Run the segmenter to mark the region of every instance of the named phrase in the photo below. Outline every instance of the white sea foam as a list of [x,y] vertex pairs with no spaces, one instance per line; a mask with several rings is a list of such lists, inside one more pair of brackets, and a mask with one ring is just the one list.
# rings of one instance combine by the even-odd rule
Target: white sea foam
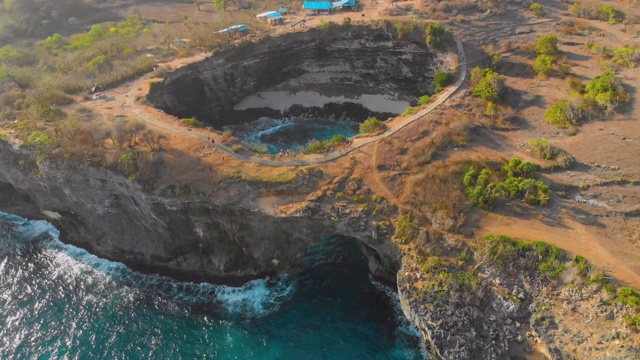
[[[46,221],[30,221],[7,214],[0,213],[1,217],[20,224],[19,237],[23,242],[32,239],[40,239],[43,252],[53,263],[53,277],[61,277],[71,282],[80,280],[94,287],[110,289],[128,297],[133,293],[141,292],[159,295],[166,299],[188,304],[216,304],[225,313],[232,316],[253,317],[261,317],[277,311],[281,303],[289,299],[295,290],[295,285],[286,276],[270,279],[260,279],[251,281],[240,287],[234,287],[204,283],[180,282],[160,275],[148,275],[135,272],[122,263],[102,259],[78,247],[62,243],[59,239],[59,231]],[[4,266],[6,259],[0,265],[0,271]]]

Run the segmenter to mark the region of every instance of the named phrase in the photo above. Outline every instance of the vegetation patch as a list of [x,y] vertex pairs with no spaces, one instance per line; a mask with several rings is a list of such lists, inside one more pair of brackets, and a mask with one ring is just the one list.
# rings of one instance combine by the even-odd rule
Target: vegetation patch
[[200,128],[204,127],[204,123],[192,117],[193,118],[186,118],[182,120],[183,123],[190,127]]
[[548,55],[539,55],[536,59],[533,68],[536,73],[540,76],[544,77],[548,77],[551,73],[553,68],[554,63],[552,58]]
[[544,16],[545,12],[545,7],[542,5],[538,3],[534,3],[530,5],[530,9],[536,16],[540,17]]
[[540,167],[530,162],[524,162],[517,158],[512,158],[501,167],[502,173],[497,173],[488,168],[484,168],[479,173],[474,167],[470,166],[466,170],[463,182],[466,190],[466,194],[473,203],[480,208],[490,210],[495,207],[496,198],[501,198],[517,200],[518,199],[523,200],[530,205],[544,205],[549,201],[551,194],[549,187],[541,180],[536,179],[537,171]]
[[406,213],[398,218],[394,223],[395,232],[393,236],[395,240],[402,243],[406,243],[417,235],[419,230],[418,227],[418,223],[411,213]]
[[555,159],[559,152],[558,148],[553,145],[546,139],[540,139],[536,140],[530,140],[529,145],[534,152],[541,158],[546,160],[550,160]]
[[472,92],[473,96],[489,101],[494,102],[494,103],[499,101],[505,89],[504,85],[506,80],[502,75],[490,68],[481,69],[477,67],[471,70],[471,83],[473,87]]
[[427,46],[431,48],[443,49],[447,46],[453,43],[453,34],[447,29],[446,29],[437,23],[429,23],[425,30],[425,37]]
[[434,93],[436,93],[440,92],[453,81],[453,73],[448,71],[437,70],[434,76],[433,82],[434,88]]
[[537,273],[544,275],[549,279],[559,279],[564,270],[565,266],[566,255],[557,247],[541,241],[526,242],[515,240],[505,235],[498,235],[490,234],[485,237],[485,246],[484,250],[491,260],[501,267],[521,267],[529,277]]
[[309,141],[303,152],[307,154],[315,154],[324,152],[348,142],[348,140],[345,136],[341,135],[334,135],[331,139],[320,141],[313,139]]
[[[604,73],[596,77],[588,84],[585,87],[582,95],[575,95],[568,100],[562,100],[552,105],[545,113],[545,118],[549,123],[561,128],[567,128],[573,125],[579,125],[582,120],[589,117],[600,114],[605,114],[619,110],[625,104],[630,101],[630,96],[624,91],[624,87],[621,81],[613,71],[608,70]],[[580,83],[575,86],[579,87]]]
[[559,51],[557,47],[558,41],[557,37],[553,35],[543,35],[545,36],[540,36],[537,42],[536,47],[536,52],[541,55],[556,55]]
[[599,6],[595,4],[584,5],[579,2],[575,2],[568,10],[571,15],[581,18],[606,22],[608,24],[616,24],[622,22],[625,18],[625,14],[622,12],[615,9],[608,5]]
[[368,134],[377,132],[382,131],[385,129],[385,125],[375,117],[372,117],[367,119],[361,124],[360,125],[359,130],[360,134]]

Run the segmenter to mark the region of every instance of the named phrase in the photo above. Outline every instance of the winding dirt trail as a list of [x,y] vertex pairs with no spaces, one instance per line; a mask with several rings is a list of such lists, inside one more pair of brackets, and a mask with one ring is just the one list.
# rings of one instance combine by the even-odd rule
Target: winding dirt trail
[[[467,72],[467,65],[463,47],[459,40],[455,39],[459,57],[459,75],[457,81],[438,96],[436,100],[424,109],[406,118],[380,135],[364,138],[355,138],[349,148],[337,150],[319,157],[302,158],[284,161],[270,160],[254,156],[248,156],[236,153],[221,143],[221,137],[213,133],[206,135],[191,131],[187,128],[161,121],[142,110],[134,100],[136,92],[142,81],[148,79],[152,74],[145,75],[134,82],[129,91],[126,106],[139,118],[145,122],[162,129],[170,133],[198,139],[218,149],[227,155],[243,161],[274,167],[301,166],[324,163],[338,159],[364,146],[388,137],[431,112],[458,90],[465,80]],[[211,139],[215,140],[215,143],[211,143]]]

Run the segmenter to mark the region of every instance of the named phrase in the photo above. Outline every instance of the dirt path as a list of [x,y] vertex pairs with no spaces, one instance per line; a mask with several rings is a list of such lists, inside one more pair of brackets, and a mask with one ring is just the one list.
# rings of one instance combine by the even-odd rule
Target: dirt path
[[[146,122],[173,134],[195,138],[204,142],[216,148],[226,154],[237,159],[262,165],[275,167],[292,166],[301,166],[328,162],[342,157],[364,146],[388,137],[431,112],[456,92],[465,80],[467,72],[467,65],[463,47],[459,40],[455,39],[459,57],[459,76],[456,82],[439,95],[437,99],[426,108],[406,118],[382,134],[371,137],[354,139],[349,148],[337,150],[320,157],[305,159],[304,158],[286,161],[268,160],[252,156],[248,156],[236,153],[226,146],[221,144],[221,138],[216,134],[212,133],[206,135],[191,131],[187,128],[158,120],[140,108],[134,101],[135,93],[140,86],[141,82],[149,78],[151,74],[146,75],[138,79],[129,90],[126,105],[137,117]],[[212,138],[216,143],[210,142]]]
[[504,234],[514,238],[525,240],[540,240],[555,245],[572,254],[582,255],[599,268],[603,269],[613,277],[625,285],[640,289],[640,275],[630,269],[617,257],[611,254],[602,244],[602,240],[595,234],[593,230],[581,224],[566,218],[558,219],[562,224],[558,226],[548,225],[534,219],[530,220],[508,217],[497,214],[489,214],[478,224],[477,235],[483,237],[488,234]]

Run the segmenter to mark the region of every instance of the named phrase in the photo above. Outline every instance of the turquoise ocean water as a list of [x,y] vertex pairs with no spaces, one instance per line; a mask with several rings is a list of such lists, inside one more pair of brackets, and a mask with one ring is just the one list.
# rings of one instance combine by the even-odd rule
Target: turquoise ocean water
[[0,346],[0,359],[287,359],[422,359],[426,357],[418,332],[402,315],[392,290],[369,280],[366,261],[354,241],[343,238],[330,238],[315,248],[286,276],[254,281],[237,288],[217,285],[179,282],[164,277],[138,274],[121,264],[100,259],[77,247],[61,244],[58,231],[47,222],[27,220],[0,212]]

